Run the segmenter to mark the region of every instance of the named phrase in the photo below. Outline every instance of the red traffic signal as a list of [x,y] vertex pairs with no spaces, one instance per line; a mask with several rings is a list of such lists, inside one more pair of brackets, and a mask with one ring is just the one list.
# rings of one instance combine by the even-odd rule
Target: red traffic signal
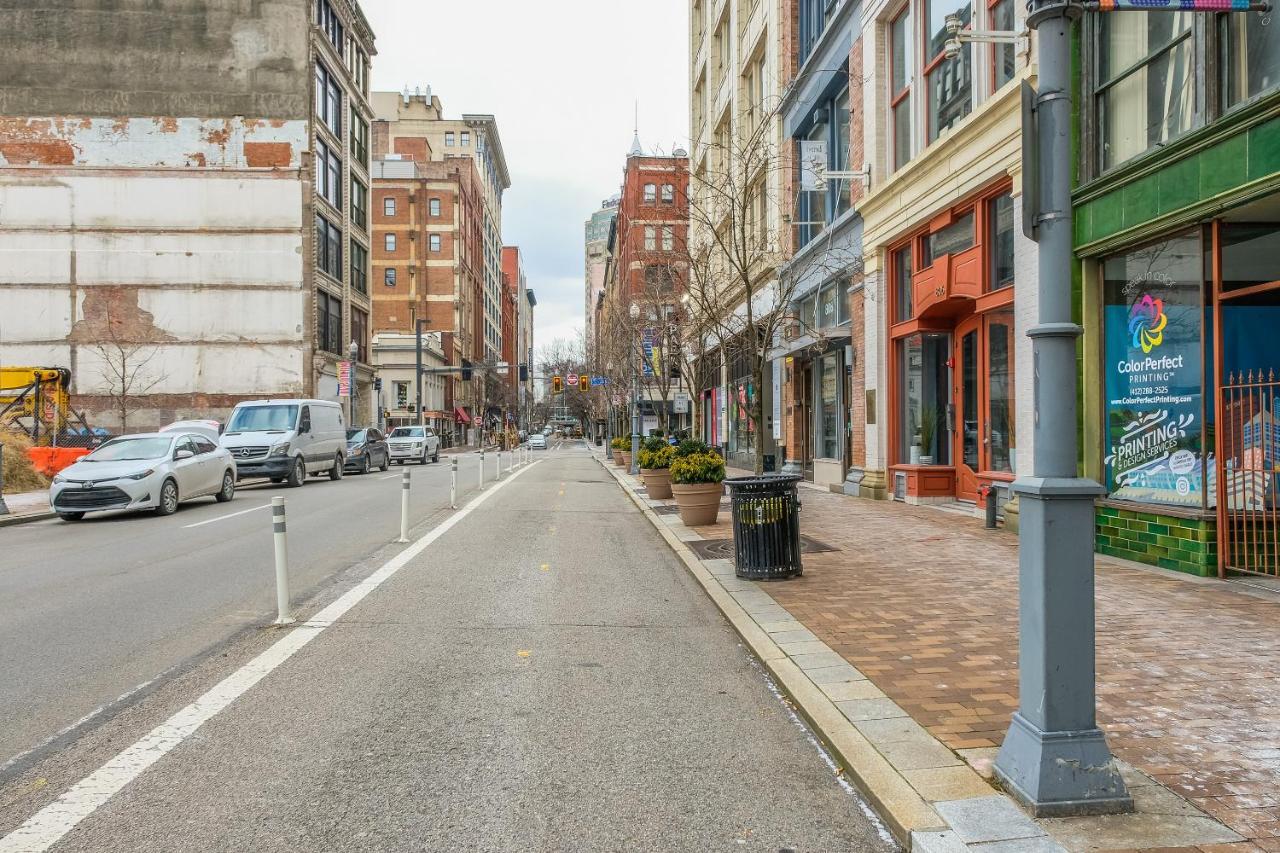
[[579,389],[584,392],[589,390],[590,379],[589,375],[583,374],[579,376]]
[[560,393],[563,389],[563,378],[557,375],[552,377],[552,389],[554,393]]

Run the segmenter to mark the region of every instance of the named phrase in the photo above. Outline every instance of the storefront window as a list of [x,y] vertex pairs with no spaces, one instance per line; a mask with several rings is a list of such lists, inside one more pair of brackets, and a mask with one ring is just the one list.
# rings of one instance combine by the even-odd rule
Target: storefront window
[[837,325],[836,308],[838,300],[836,282],[825,284],[821,291],[818,308],[819,313],[818,322],[819,328],[829,328]]
[[898,449],[898,462],[914,464],[950,464],[950,435],[947,430],[946,413],[950,400],[948,363],[951,353],[950,337],[945,334],[925,333],[910,336],[897,342],[899,362],[900,398]]
[[923,241],[922,269],[930,267],[936,258],[950,254],[957,254],[974,246],[974,214],[971,210],[947,226],[926,236]]
[[1280,227],[1275,224],[1249,224],[1223,223],[1220,229],[1222,292],[1227,292],[1269,283],[1280,280],[1280,266],[1276,263],[1280,255]]
[[912,253],[910,243],[892,254],[892,266],[894,301],[894,322],[904,322],[911,319],[913,315],[912,288]]
[[1193,58],[1193,12],[1180,11],[1156,14],[1098,15],[1099,40],[1097,104],[1102,169],[1110,168],[1192,129],[1195,115],[1195,92]]
[[839,451],[840,428],[839,423],[839,389],[840,360],[837,352],[822,357],[819,362],[818,384],[819,398],[817,432],[820,439],[815,448],[819,457],[829,459],[838,459],[843,456]]
[[1203,299],[1201,245],[1198,233],[1193,232],[1135,249],[1104,261],[1104,297],[1106,424],[1104,440],[1107,489],[1113,498],[1163,504],[1199,507],[1205,504],[1205,464],[1203,443],[1202,342]]
[[1221,61],[1223,93],[1223,106],[1233,106],[1280,85],[1280,25],[1274,19],[1274,14],[1263,15],[1255,13],[1243,14],[1236,13],[1221,15]]
[[1014,359],[1012,350],[1013,332],[1013,320],[1011,312],[1001,312],[990,316],[987,327],[987,370],[988,416],[987,420],[988,440],[988,466],[991,471],[1013,473],[1015,441],[1014,398]]
[[1004,193],[989,202],[990,239],[992,266],[989,287],[991,291],[1011,286],[1014,282],[1014,237],[1013,204],[1011,193]]

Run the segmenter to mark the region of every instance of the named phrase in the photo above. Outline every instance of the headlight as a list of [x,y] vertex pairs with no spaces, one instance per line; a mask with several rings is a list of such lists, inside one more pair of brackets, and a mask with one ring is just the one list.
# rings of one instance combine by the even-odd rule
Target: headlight
[[364,452],[364,448],[359,446],[354,446],[350,448],[350,456],[361,456]]
[[58,474],[53,477],[52,483],[57,484],[61,484],[67,482],[66,478],[62,474]]
[[136,480],[142,480],[154,474],[154,469],[148,469],[146,470],[135,474],[129,475],[124,479]]
[[269,455],[273,457],[279,457],[288,456],[290,449],[290,442],[284,442],[273,447],[271,450]]
[[424,444],[420,441],[414,441],[412,447],[413,445],[413,449],[420,449],[423,445]]

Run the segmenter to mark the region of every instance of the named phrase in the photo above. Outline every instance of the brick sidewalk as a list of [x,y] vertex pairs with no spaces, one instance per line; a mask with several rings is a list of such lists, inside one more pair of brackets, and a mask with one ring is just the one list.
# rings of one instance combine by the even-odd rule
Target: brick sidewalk
[[[805,577],[767,585],[767,591],[810,630],[847,659],[932,734],[983,770],[1001,740],[1017,703],[1017,548],[1013,535],[983,530],[980,521],[928,508],[856,499],[803,489],[802,531],[839,551],[804,555]],[[1135,568],[1100,556],[1097,576],[1100,721],[1116,754],[1254,842],[1204,850],[1280,850],[1280,615],[1280,597],[1227,584]],[[732,537],[725,513],[717,527],[700,529],[706,538]]]

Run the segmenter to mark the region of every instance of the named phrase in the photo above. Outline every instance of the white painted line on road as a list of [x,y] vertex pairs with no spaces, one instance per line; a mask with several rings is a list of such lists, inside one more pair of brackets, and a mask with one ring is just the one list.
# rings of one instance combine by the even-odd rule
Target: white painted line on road
[[198,728],[228,706],[311,641],[452,528],[529,468],[524,469],[473,498],[468,504],[406,548],[311,619],[291,629],[273,645],[88,776],[0,840],[0,853],[43,853],[176,746],[192,735]]
[[270,503],[258,506],[221,516],[192,524],[184,525],[183,529],[194,528],[213,523],[270,507]]
[[395,473],[389,474],[376,478],[379,480],[385,480],[399,478],[402,476],[402,472]]

